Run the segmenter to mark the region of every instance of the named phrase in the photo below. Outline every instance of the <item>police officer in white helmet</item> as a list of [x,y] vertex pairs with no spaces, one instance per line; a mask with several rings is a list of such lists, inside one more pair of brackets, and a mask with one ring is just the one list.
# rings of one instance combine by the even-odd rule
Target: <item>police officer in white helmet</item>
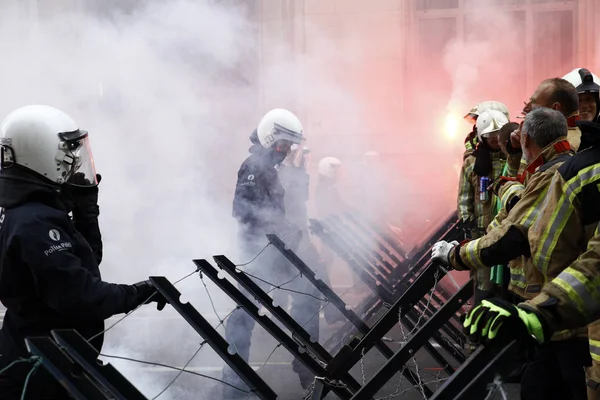
[[[275,285],[280,285],[294,277],[298,271],[273,247],[264,248],[267,244],[266,234],[277,234],[292,250],[296,250],[302,238],[301,229],[289,221],[285,207],[285,191],[278,174],[279,165],[289,156],[293,146],[302,146],[305,139],[302,124],[296,115],[285,109],[272,109],[264,115],[249,138],[252,144],[249,150],[250,154],[244,161],[239,169],[233,202],[233,217],[237,220],[239,228],[238,236],[242,260],[254,260],[244,267],[245,271]],[[252,334],[255,322],[244,310],[236,309],[226,322],[226,337],[228,342],[244,360],[248,361]],[[239,388],[247,387],[232,369],[225,365],[222,379]],[[307,387],[314,378],[302,365],[294,364],[294,370],[299,374],[302,385]],[[223,385],[223,398],[246,398],[246,394],[229,386]],[[298,321],[300,316],[294,313],[300,309],[292,309],[292,317],[301,325],[308,321]],[[259,280],[255,282],[265,290],[270,289],[267,284]]]
[[[99,175],[95,173],[88,132],[81,129],[71,117],[56,108],[42,105],[32,105],[20,108],[9,114],[0,125],[0,300],[7,309],[0,334],[0,371],[19,359],[28,357],[24,338],[31,336],[49,336],[52,329],[75,329],[100,352],[103,343],[104,320],[116,314],[125,313],[148,301],[156,301],[160,310],[167,303],[148,280],[132,285],[125,285],[103,282],[98,265],[102,257],[102,242],[98,222],[99,208],[97,203]],[[33,374],[23,395],[24,385],[32,366],[26,362],[12,366],[0,375],[0,399],[64,399],[69,397],[61,385],[42,368]]]

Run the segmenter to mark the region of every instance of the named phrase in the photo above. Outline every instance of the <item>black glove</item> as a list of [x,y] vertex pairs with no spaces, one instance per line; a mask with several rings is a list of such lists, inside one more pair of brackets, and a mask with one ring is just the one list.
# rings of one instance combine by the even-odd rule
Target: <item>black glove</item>
[[[90,185],[90,181],[86,179],[84,174],[79,172],[79,173],[74,174],[68,182],[74,185],[67,185],[68,197],[73,203],[73,215],[75,219],[90,219],[97,218],[99,214],[98,199],[98,185],[92,186],[74,186],[77,185]],[[102,178],[100,174],[97,174],[96,177],[99,185]]]
[[132,286],[137,290],[138,301],[138,305],[144,304],[148,304],[152,302],[157,302],[157,308],[160,312],[163,308],[164,310],[165,305],[169,303],[167,299],[159,292],[156,289],[150,280],[146,280],[137,283]]

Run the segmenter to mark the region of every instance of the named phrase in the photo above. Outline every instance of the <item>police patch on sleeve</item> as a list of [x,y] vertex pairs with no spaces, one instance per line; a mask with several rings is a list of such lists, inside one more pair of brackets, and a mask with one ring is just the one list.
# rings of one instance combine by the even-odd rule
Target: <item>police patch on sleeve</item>
[[245,181],[241,182],[240,186],[248,186],[252,187],[255,186],[255,175],[253,174],[249,174],[246,179]]
[[48,256],[56,252],[64,251],[72,248],[73,246],[69,239],[64,237],[61,241],[61,235],[59,229],[50,229],[48,233],[48,237],[53,241],[44,251],[45,256]]
[[51,229],[49,232],[49,237],[54,241],[59,241],[60,239],[60,233],[59,231],[55,229]]

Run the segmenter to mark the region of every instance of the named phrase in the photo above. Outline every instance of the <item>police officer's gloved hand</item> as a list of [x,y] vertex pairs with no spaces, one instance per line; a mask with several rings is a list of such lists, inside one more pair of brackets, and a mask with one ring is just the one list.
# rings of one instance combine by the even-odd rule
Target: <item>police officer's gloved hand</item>
[[516,339],[523,340],[534,338],[537,343],[541,344],[548,340],[551,335],[549,328],[543,318],[532,310],[522,308],[514,305],[500,298],[493,298],[488,300],[484,300],[466,315],[463,324],[466,333],[470,339],[477,343],[482,343],[488,345],[498,340]]
[[157,308],[160,312],[168,302],[166,298],[159,292],[157,291],[155,287],[150,280],[146,280],[137,283],[133,285],[137,292],[138,301],[138,305],[143,304],[148,304],[152,302],[157,302]]
[[[68,181],[74,185],[69,185],[68,191],[70,200],[73,202],[73,218],[81,220],[97,218],[99,214],[98,199],[98,185],[93,186],[84,186],[90,184],[91,182],[85,178],[84,173],[77,173]],[[100,174],[95,175],[99,184],[102,178]],[[74,186],[76,185],[83,185],[81,186]]]

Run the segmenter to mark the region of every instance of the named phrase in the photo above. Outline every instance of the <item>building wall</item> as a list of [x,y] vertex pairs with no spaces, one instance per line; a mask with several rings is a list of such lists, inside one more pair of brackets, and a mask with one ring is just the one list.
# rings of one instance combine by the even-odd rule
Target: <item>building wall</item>
[[[584,66],[600,72],[600,59],[595,40],[599,35],[595,22],[600,16],[600,2],[593,0],[563,1],[541,0],[495,0],[496,8],[479,11],[472,6],[485,0],[260,0],[259,12],[261,49],[261,107],[265,110],[274,106],[289,106],[302,117],[315,162],[323,156],[337,156],[347,165],[348,181],[355,184],[355,171],[360,169],[362,155],[368,150],[377,150],[392,171],[393,193],[400,209],[405,205],[407,197],[422,208],[450,210],[454,207],[464,136],[471,129],[461,117],[478,101],[496,98],[507,103],[513,115],[518,114],[540,80],[552,76],[561,76],[573,68]],[[273,81],[282,78],[272,71],[289,59],[289,91],[274,90]],[[431,212],[416,218],[421,221],[435,218]]]
[[[391,134],[392,127],[404,124],[415,114],[414,103],[420,109],[427,100],[415,102],[414,97],[426,90],[438,99],[428,103],[444,103],[452,87],[452,78],[439,68],[444,62],[444,48],[457,37],[471,44],[482,25],[499,17],[493,14],[484,16],[472,14],[469,0],[371,0],[262,0],[259,13],[261,25],[263,80],[273,62],[278,63],[284,51],[298,62],[322,60],[320,78],[334,76],[328,83],[336,84],[361,99],[356,111],[363,123],[355,126],[361,130],[348,132],[353,135],[374,134],[379,137]],[[598,31],[595,22],[600,15],[600,2],[592,0],[566,1],[538,0],[505,0],[499,10],[509,18],[506,25],[491,33],[499,36],[488,41],[492,46],[503,49],[497,53],[515,59],[511,82],[520,89],[509,101],[516,108],[544,77],[568,72],[568,68],[583,66],[594,69],[599,63],[595,41]],[[323,118],[323,107],[309,98],[316,89],[300,85],[296,90],[296,107],[302,110],[310,127],[334,134]],[[303,83],[314,81],[316,74],[309,68],[304,70]],[[264,104],[274,103],[269,93],[263,91],[261,98]],[[507,86],[503,84],[501,88],[488,89],[486,93],[501,93]],[[478,60],[477,47],[473,46],[472,61]],[[345,48],[348,54],[339,56]],[[476,89],[473,96],[480,95]],[[503,47],[499,41],[507,42]],[[331,58],[332,48],[336,50]],[[273,51],[276,46],[280,53]],[[510,41],[504,35],[514,39]]]

